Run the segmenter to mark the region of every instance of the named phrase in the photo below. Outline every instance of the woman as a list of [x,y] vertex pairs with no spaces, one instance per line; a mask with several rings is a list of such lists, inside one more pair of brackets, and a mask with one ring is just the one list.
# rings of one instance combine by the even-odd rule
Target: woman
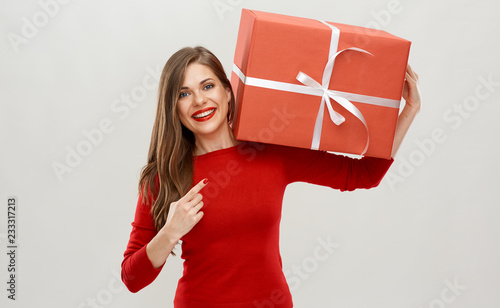
[[[183,276],[179,281],[174,302],[175,307],[293,307],[291,296],[283,273],[279,248],[279,226],[284,190],[289,183],[300,181],[327,186],[344,191],[377,186],[394,160],[365,157],[359,160],[319,151],[237,141],[230,127],[234,110],[234,96],[221,64],[213,54],[203,47],[181,49],[168,60],[161,76],[157,114],[153,130],[147,164],[142,172],[139,187],[140,194],[130,239],[122,266],[122,279],[131,292],[137,292],[155,279],[176,244],[182,239]],[[403,96],[406,102],[398,122],[393,150],[393,157],[420,106],[420,97],[417,87],[417,76],[408,66]]]

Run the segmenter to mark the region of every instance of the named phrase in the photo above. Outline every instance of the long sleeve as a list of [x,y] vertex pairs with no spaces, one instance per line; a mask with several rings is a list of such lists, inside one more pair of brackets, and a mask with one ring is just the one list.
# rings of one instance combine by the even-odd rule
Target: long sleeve
[[150,211],[151,207],[144,204],[140,196],[136,208],[134,221],[132,224],[132,229],[127,247],[124,253],[124,259],[121,265],[121,278],[124,283],[131,292],[137,292],[154,281],[160,272],[163,266],[157,269],[154,268],[146,253],[146,246],[157,233]]
[[393,162],[393,159],[385,159],[369,157],[364,157],[360,159],[356,159],[323,151],[316,151],[305,149],[282,147],[283,154],[281,155],[289,182],[295,182],[300,181],[319,185],[326,186],[344,191],[351,191],[355,189],[362,188],[366,189],[378,186],[384,176]]

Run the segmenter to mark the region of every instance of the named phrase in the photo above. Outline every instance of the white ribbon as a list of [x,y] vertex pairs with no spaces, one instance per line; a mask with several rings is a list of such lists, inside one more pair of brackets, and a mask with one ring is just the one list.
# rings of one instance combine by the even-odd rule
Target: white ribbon
[[302,72],[299,72],[296,78],[298,81],[309,87],[319,89],[323,92],[319,111],[316,120],[313,135],[311,149],[319,150],[324,112],[324,106],[326,105],[329,112],[330,118],[334,124],[339,125],[345,121],[345,118],[334,110],[331,103],[330,98],[337,102],[362,122],[365,128],[367,135],[367,140],[361,155],[365,154],[368,148],[369,144],[368,126],[361,112],[346,98],[336,94],[328,89],[335,59],[339,54],[345,51],[350,50],[366,53],[373,56],[372,54],[362,49],[353,47],[351,48],[347,48],[337,52],[330,57],[325,67],[322,82],[322,84],[320,84],[309,76]]
[[332,99],[338,103],[362,122],[367,132],[367,140],[361,155],[365,154],[368,148],[369,144],[368,126],[361,112],[348,100],[375,105],[394,108],[399,108],[400,101],[339,91],[329,90],[328,88],[333,70],[335,59],[340,53],[350,50],[366,53],[372,55],[367,51],[359,48],[353,47],[337,51],[340,33],[339,29],[323,21],[320,21],[332,30],[328,60],[323,72],[322,85],[304,73],[299,71],[296,79],[306,86],[245,76],[241,70],[234,63],[233,71],[245,85],[310,95],[320,96],[322,97],[320,106],[316,120],[312,140],[311,149],[318,150],[320,143],[324,112],[324,108],[326,104],[332,122],[339,126],[346,120],[342,115],[333,110],[330,99]]

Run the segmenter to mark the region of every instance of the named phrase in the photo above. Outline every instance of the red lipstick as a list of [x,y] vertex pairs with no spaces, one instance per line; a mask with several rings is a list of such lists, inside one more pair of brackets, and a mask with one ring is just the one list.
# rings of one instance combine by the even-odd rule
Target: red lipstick
[[213,117],[216,111],[216,108],[214,107],[208,107],[195,112],[196,113],[193,113],[191,117],[195,120],[199,122],[207,121]]

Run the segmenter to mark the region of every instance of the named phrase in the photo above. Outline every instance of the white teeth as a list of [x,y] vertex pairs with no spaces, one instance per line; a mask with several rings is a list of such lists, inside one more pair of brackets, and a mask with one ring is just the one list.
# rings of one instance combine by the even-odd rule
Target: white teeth
[[213,113],[214,111],[215,113],[215,109],[212,109],[210,110],[194,116],[192,117],[196,118],[201,118],[209,115]]

